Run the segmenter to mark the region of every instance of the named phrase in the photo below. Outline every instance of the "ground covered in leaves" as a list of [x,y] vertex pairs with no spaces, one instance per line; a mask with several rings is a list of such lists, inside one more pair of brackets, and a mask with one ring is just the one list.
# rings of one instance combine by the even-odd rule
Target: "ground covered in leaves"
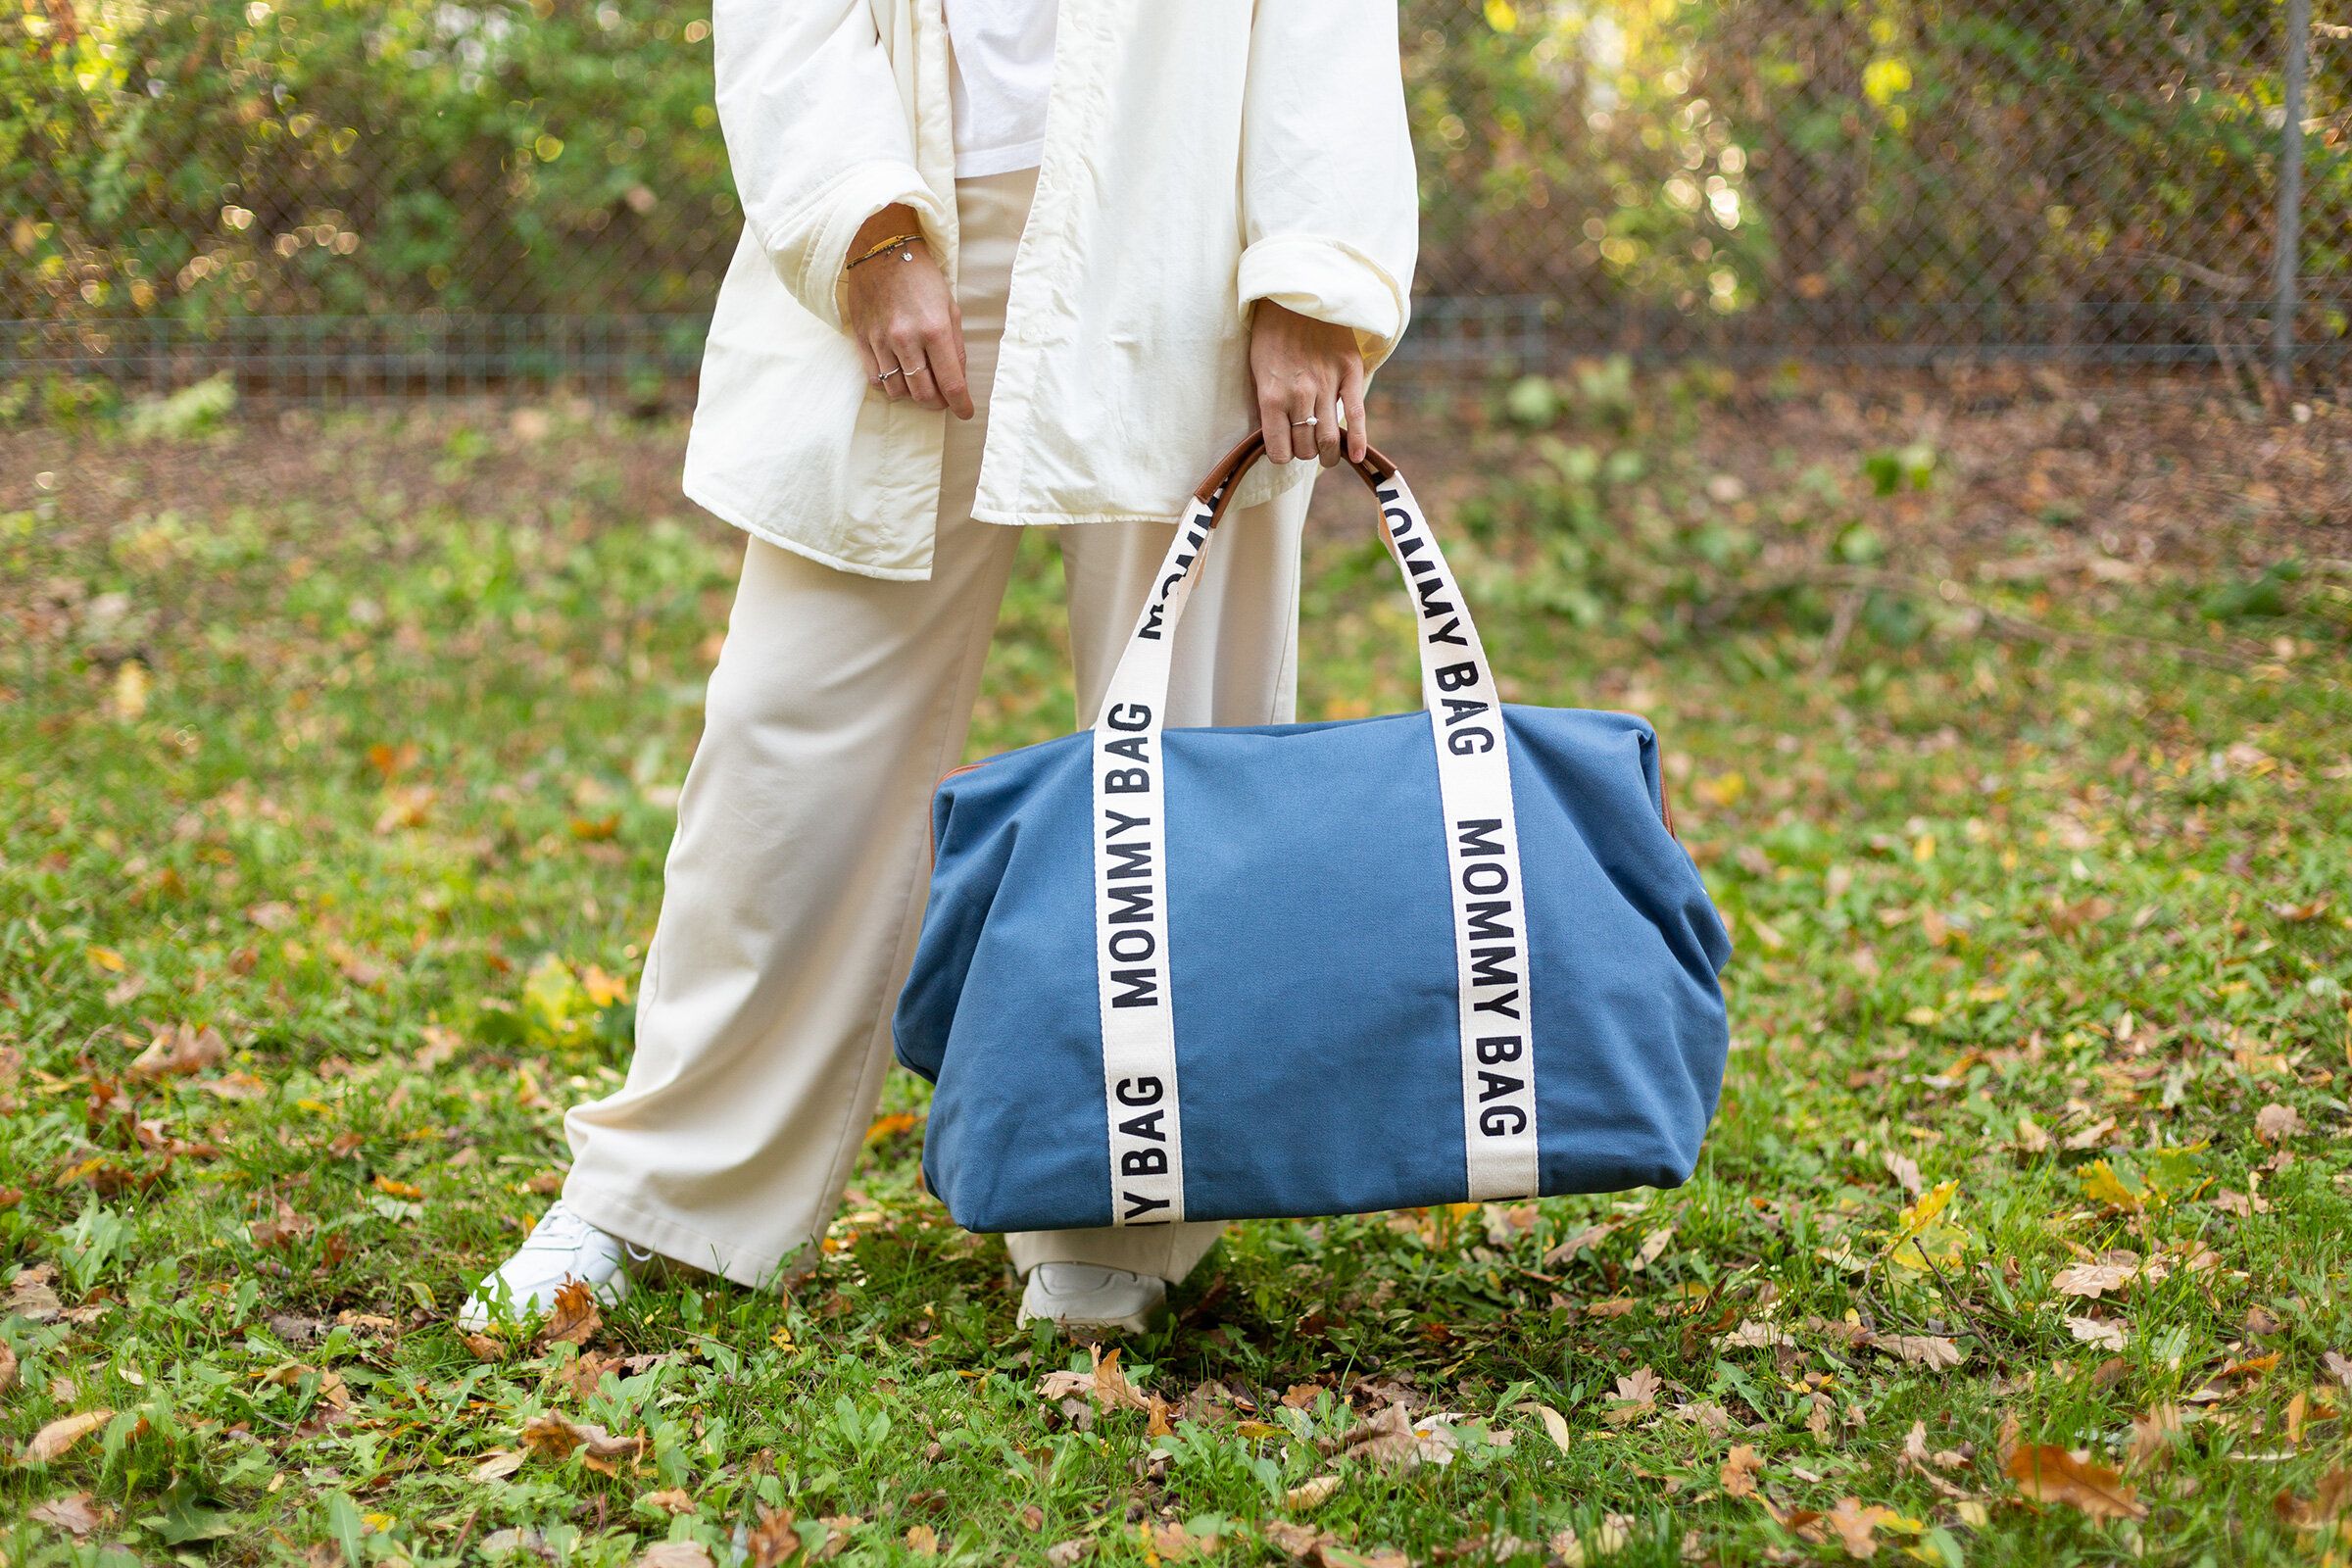
[[[447,1314],[559,1188],[562,1106],[617,1081],[672,815],[738,545],[667,496],[677,437],[557,408],[239,420],[218,407],[150,411],[121,428],[0,433],[0,1562],[768,1564],[790,1561],[1412,1564],[2352,1561],[2351,1366],[2352,605],[2345,415],[2325,405],[2261,411],[2202,390],[1921,384],[1825,397],[1686,375],[1652,385],[1601,366],[1510,393],[1506,416],[1399,434],[1521,699],[1645,710],[1664,733],[1678,825],[1735,929],[1735,1057],[1708,1157],[1681,1191],[1238,1228],[1179,1300],[1174,1330],[1102,1353],[1016,1330],[999,1244],[959,1234],[916,1188],[922,1097],[899,1080],[816,1272],[784,1297],[678,1277],[501,1342],[460,1336]],[[1308,578],[1303,712],[1347,716],[1415,700],[1406,605],[1336,481]],[[982,754],[1067,727],[1054,556],[1042,537],[1023,559],[973,743]]]

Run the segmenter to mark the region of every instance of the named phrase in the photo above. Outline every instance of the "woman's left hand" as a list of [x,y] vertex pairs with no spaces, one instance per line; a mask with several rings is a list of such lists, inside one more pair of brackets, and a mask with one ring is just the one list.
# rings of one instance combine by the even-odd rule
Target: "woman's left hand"
[[1353,328],[1314,319],[1261,298],[1253,308],[1249,364],[1258,404],[1267,455],[1276,463],[1316,458],[1329,467],[1345,457],[1360,462],[1369,446],[1363,404],[1365,371]]

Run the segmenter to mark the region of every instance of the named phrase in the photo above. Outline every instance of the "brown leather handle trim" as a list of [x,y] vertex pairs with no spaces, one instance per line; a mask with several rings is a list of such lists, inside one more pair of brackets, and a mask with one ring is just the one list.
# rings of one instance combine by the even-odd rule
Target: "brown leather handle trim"
[[[1194,494],[1196,500],[1213,507],[1206,524],[1213,529],[1229,508],[1241,475],[1264,454],[1263,430],[1253,430],[1219,459]],[[1368,448],[1364,460],[1349,462],[1368,486],[1375,487],[1397,471],[1397,466],[1376,448]]]

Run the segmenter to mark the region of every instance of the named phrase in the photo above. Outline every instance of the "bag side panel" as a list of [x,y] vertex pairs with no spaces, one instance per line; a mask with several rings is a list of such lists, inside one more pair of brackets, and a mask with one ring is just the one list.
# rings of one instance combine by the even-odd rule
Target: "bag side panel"
[[1692,863],[1661,820],[1645,756],[1656,744],[1646,724],[1627,714],[1511,707],[1506,712],[1529,902],[1543,1182],[1546,1194],[1678,1186],[1691,1172],[1718,1100],[1728,1046],[1728,1024],[1717,973],[1729,944]]

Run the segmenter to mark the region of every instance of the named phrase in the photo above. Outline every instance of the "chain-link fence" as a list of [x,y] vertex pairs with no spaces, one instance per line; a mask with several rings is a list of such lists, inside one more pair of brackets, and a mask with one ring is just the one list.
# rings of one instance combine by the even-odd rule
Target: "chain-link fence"
[[[1955,354],[2061,355],[2105,362],[2217,361],[2247,371],[2341,377],[2352,321],[2352,0],[1406,0],[1403,41],[1426,208],[1418,317],[1395,374],[1450,379],[1544,368],[1584,353],[1915,361]],[[690,368],[739,220],[710,102],[708,15],[658,0],[0,0],[0,381],[172,385],[227,370],[251,393],[303,396],[480,390],[559,383],[651,395]]]

